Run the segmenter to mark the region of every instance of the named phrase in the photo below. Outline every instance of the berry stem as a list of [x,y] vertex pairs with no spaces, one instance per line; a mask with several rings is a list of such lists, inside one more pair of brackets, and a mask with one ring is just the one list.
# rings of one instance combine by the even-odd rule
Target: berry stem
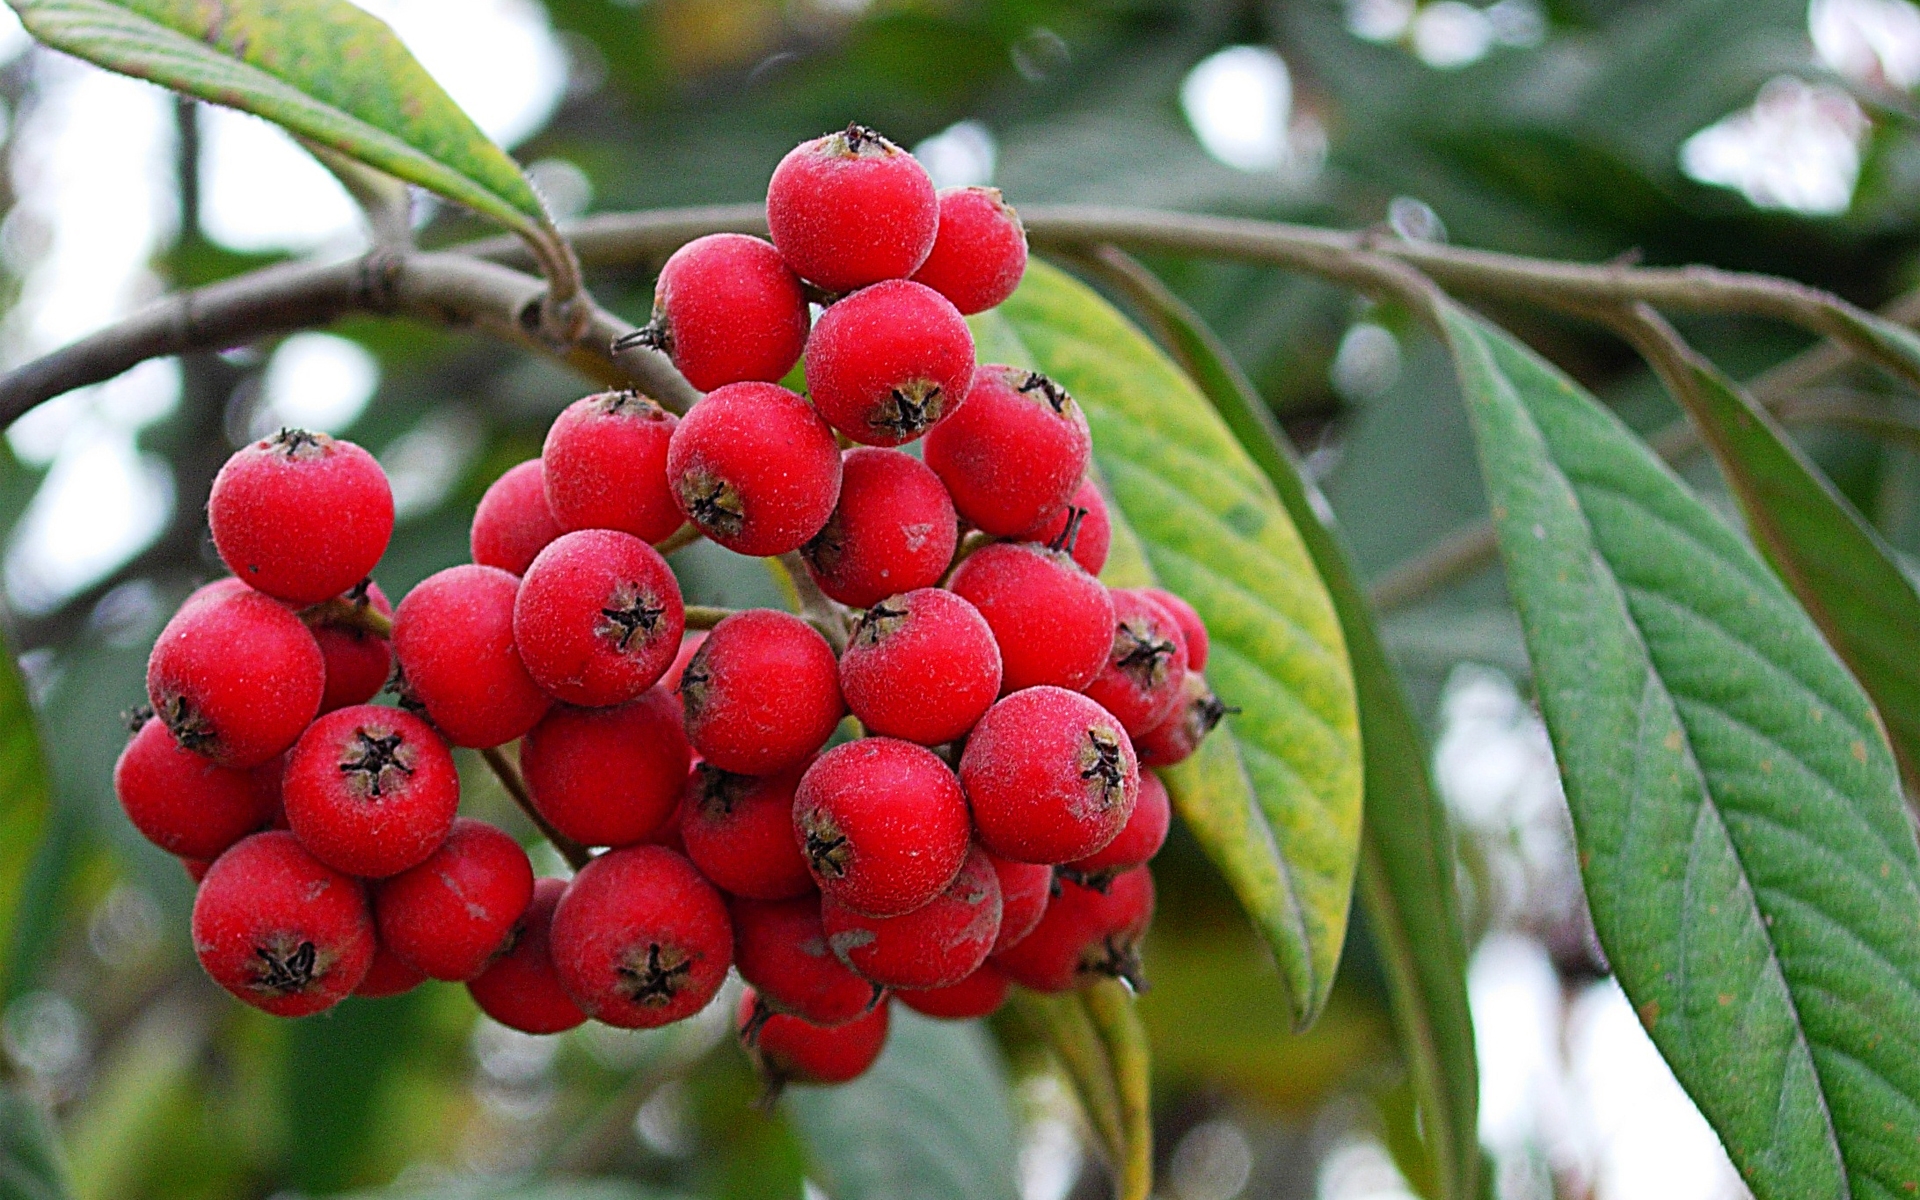
[[844,653],[848,644],[851,625],[848,611],[821,591],[798,552],[791,551],[778,557],[778,563],[784,569],[798,602],[800,615],[816,628],[828,642],[836,656]]
[[999,540],[981,530],[974,530],[967,533],[956,547],[954,555],[941,579],[939,586],[946,587],[957,569],[967,558],[980,549]]
[[699,529],[690,522],[686,522],[667,537],[654,544],[654,548],[664,556],[684,547],[700,539],[703,535]]
[[393,620],[363,600],[357,601],[344,596],[329,599],[300,610],[299,617],[311,627],[326,626],[355,629],[383,638],[391,638]]
[[723,620],[739,611],[733,608],[719,606],[689,605],[685,608],[685,628],[689,630],[711,630]]
[[576,871],[584,867],[592,858],[587,848],[558,832],[537,810],[519,770],[499,746],[481,749],[480,754],[504,787],[531,821]]

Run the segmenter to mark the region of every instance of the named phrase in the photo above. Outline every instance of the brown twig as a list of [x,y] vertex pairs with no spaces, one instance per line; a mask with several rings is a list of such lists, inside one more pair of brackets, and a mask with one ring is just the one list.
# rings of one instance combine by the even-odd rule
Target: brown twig
[[533,823],[576,871],[584,867],[593,858],[587,848],[557,831],[536,808],[519,770],[500,747],[483,748],[479,753],[506,790]]

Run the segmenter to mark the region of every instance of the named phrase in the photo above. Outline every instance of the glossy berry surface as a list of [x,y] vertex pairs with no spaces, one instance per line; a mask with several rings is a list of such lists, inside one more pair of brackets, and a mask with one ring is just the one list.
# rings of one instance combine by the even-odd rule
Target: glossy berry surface
[[513,634],[513,614],[520,581],[502,568],[464,564],[437,572],[414,587],[402,600],[395,613],[391,643],[403,678],[403,698],[421,710],[453,745],[484,748],[503,744],[523,735],[537,723],[552,704],[552,698],[537,685],[523,663]]
[[1001,927],[993,948],[996,953],[1017,943],[1036,927],[1050,902],[1054,884],[1054,869],[1051,865],[1016,862],[987,852],[987,857],[994,867],[1002,895],[1002,912]]
[[476,820],[458,819],[444,842],[423,862],[376,885],[374,905],[381,944],[418,971],[436,980],[463,981],[477,977],[505,945],[533,897],[534,877],[527,855],[517,842],[496,827]]
[[539,551],[563,532],[546,500],[545,467],[541,459],[533,459],[515,465],[490,484],[477,505],[470,532],[471,559],[476,564],[498,568],[515,575],[523,574]]
[[1007,976],[991,962],[986,962],[960,982],[942,988],[918,990],[900,989],[894,993],[895,999],[909,1008],[926,1016],[950,1020],[972,1020],[992,1015],[1004,1004],[1010,985]]
[[667,823],[679,802],[693,758],[682,725],[679,700],[657,685],[627,704],[596,709],[557,705],[527,734],[521,749],[520,766],[536,810],[561,834],[585,846],[625,846],[648,840]]
[[971,851],[961,871],[940,895],[914,911],[884,919],[864,916],[824,896],[821,906],[821,921],[834,954],[864,978],[886,987],[939,988],[959,983],[984,963],[997,938],[1001,916],[1001,900],[996,873],[984,854],[976,847]]
[[156,715],[184,748],[238,770],[256,766],[282,753],[297,740],[318,711],[325,685],[325,659],[310,631],[288,607],[258,592],[223,587],[185,604],[163,628],[149,657],[146,678],[149,700]]
[[1141,770],[1139,791],[1133,810],[1120,834],[1094,854],[1059,867],[1062,877],[1096,888],[1104,887],[1116,875],[1146,864],[1157,854],[1165,842],[1171,823],[1171,800],[1165,787],[1154,773]]
[[943,744],[965,735],[994,702],[1001,685],[1000,653],[986,621],[965,599],[947,590],[925,588],[884,599],[866,610],[839,664],[841,688],[850,709],[870,733],[902,738],[925,745]]
[[1189,670],[1202,671],[1208,659],[1210,640],[1205,624],[1191,604],[1179,595],[1162,588],[1151,587],[1138,590],[1161,605],[1175,621],[1181,633],[1187,653]]
[[1189,671],[1184,682],[1182,699],[1167,719],[1135,740],[1136,750],[1142,763],[1154,765],[1170,765],[1183,761],[1192,754],[1227,714],[1228,709],[1198,672]]
[[394,523],[393,501],[387,478],[374,458],[359,446],[321,433],[287,429],[235,452],[216,476],[208,501],[208,517],[216,550],[237,578],[270,595],[297,604],[314,604],[346,591],[368,576],[386,549]]
[[814,329],[806,350],[806,375],[810,396],[823,419],[852,440],[872,446],[895,446],[918,439],[962,406],[975,370],[972,334],[958,309],[931,288],[905,280],[892,280],[867,287],[829,306]]
[[938,193],[939,221],[934,248],[911,278],[943,294],[961,313],[969,315],[991,309],[1012,295],[1024,273],[1029,252],[1024,227],[1017,213],[994,187],[969,186],[943,189]]
[[364,998],[377,999],[400,995],[412,990],[428,979],[426,975],[403,961],[383,943],[377,943],[373,960],[366,974],[351,994]]
[[959,772],[982,844],[996,855],[1030,863],[1066,863],[1092,855],[1117,837],[1131,815],[1140,787],[1137,763],[1129,739],[1114,717],[1085,696],[1052,686],[1017,691],[996,704],[974,729],[961,759]]
[[791,270],[829,292],[842,292],[890,279],[905,279],[920,267],[934,247],[940,206],[930,177],[913,156],[870,129],[851,124],[844,130],[803,143],[783,157],[771,177],[767,197],[767,217],[773,243]]
[[588,863],[574,878],[553,915],[550,950],[563,988],[594,1019],[622,1028],[653,1028],[686,1018],[705,1006],[724,980],[732,958],[731,926],[720,894],[680,855],[658,846],[636,846],[607,852]]
[[362,983],[375,955],[374,925],[362,883],[316,860],[291,833],[273,831],[252,835],[225,852],[208,871],[196,894],[191,918],[195,954],[210,977],[238,999],[279,1017],[306,1016],[332,1007]]
[[854,972],[833,953],[822,923],[822,909],[817,897],[768,902],[735,898],[728,903],[735,935],[735,964],[742,978],[756,990],[769,1008],[824,1026],[839,1026],[866,1014],[884,999],[884,990]]
[[775,384],[751,382],[717,388],[696,404],[675,430],[667,457],[667,478],[679,511],[714,542],[739,554],[772,557],[795,549],[817,534],[831,515],[839,494],[841,467],[839,448],[827,426],[803,398]]
[[820,634],[798,616],[767,609],[752,609],[730,615],[716,625],[683,672],[680,686],[689,740],[704,760],[726,771],[758,775],[774,774],[799,765],[830,737],[844,712],[836,662],[831,648]]
[[830,598],[854,608],[866,608],[888,596],[938,584],[951,561],[958,538],[957,517],[945,487],[923,462],[897,450],[858,446],[843,455],[843,475],[838,501],[827,523],[800,549],[811,577]]
[[890,1021],[888,1005],[882,1004],[860,1019],[835,1027],[822,1027],[787,1014],[765,1012],[758,1004],[758,995],[750,988],[744,991],[736,1017],[736,1030],[761,1073],[773,1084],[795,1083],[820,1085],[846,1083],[860,1076],[878,1059],[886,1042]]
[[800,771],[794,768],[777,775],[759,777],[735,774],[702,762],[688,781],[680,814],[680,833],[687,856],[713,884],[732,895],[759,900],[778,900],[812,895],[816,888],[793,833],[792,808]]
[[1104,892],[1065,879],[1037,928],[1019,943],[994,957],[993,962],[1014,982],[1040,992],[1063,992],[1103,978],[1121,978],[1141,987],[1139,945],[1152,918],[1155,891],[1149,869],[1140,867],[1115,877]]
[[1180,627],[1164,607],[1141,591],[1117,588],[1111,594],[1115,615],[1112,646],[1103,669],[1084,689],[1086,695],[1108,710],[1132,736],[1142,735],[1167,719],[1183,699],[1188,656]]
[[1112,536],[1111,520],[1104,497],[1091,479],[1085,479],[1059,510],[1038,525],[1019,536],[1019,540],[1062,548],[1090,575],[1098,576],[1109,555]]
[[605,529],[623,531],[651,544],[667,538],[682,522],[667,485],[667,452],[679,419],[649,398],[634,391],[614,391],[588,396],[569,405],[551,424],[542,453],[545,493],[552,515],[562,530]]
[[445,840],[454,823],[459,801],[459,782],[451,754],[435,732],[421,719],[398,709],[363,704],[340,710],[317,719],[289,754],[283,785],[283,801],[291,830],[315,856],[333,868],[368,879],[394,875],[425,860]]
[[1080,485],[1091,457],[1091,439],[1085,415],[1070,395],[1047,377],[1020,367],[983,365],[975,369],[965,402],[926,437],[925,460],[947,486],[959,515],[986,533],[1006,537],[1019,536],[1055,514]]
[[[391,674],[393,659],[388,639],[369,631],[357,619],[324,617],[310,623],[310,630],[324,657],[324,689],[319,712],[323,713],[371,700],[385,686]],[[339,599],[359,612],[369,612],[390,618],[394,609],[378,585],[368,580]]]
[[698,238],[677,249],[663,265],[656,286],[652,321],[638,341],[664,351],[690,383],[701,392],[742,381],[778,382],[799,360],[807,341],[810,319],[808,302],[801,284],[772,244],[760,238],[734,233],[718,233]]
[[1029,543],[1004,543],[985,546],[968,556],[955,571],[948,586],[973,605],[986,621],[1001,652],[1003,692],[1049,684],[1077,691],[1091,682],[1105,665],[1113,645],[1113,604],[1106,588],[1064,553]]
[[521,1032],[539,1035],[563,1032],[583,1024],[588,1016],[562,988],[551,954],[550,931],[554,912],[568,885],[560,879],[537,879],[531,900],[508,940],[508,948],[466,987],[477,1005],[492,1019]]
[[148,719],[123,749],[114,769],[114,788],[122,807],[134,827],[151,842],[173,854],[194,859],[212,859],[246,835],[265,828],[274,814],[278,790],[260,778],[259,769],[245,771],[223,767],[178,745],[160,721]]
[[967,860],[970,832],[966,799],[953,772],[932,751],[892,738],[870,737],[832,748],[807,769],[797,790],[793,818],[796,834],[818,887],[848,909],[874,916],[893,916],[918,908],[943,892]]
[[593,529],[567,533],[544,549],[522,579],[514,605],[513,638],[529,674],[545,691],[564,702],[584,706],[614,706],[637,698],[662,677],[676,656],[684,628],[684,608],[678,584],[662,556],[639,537],[613,530]]

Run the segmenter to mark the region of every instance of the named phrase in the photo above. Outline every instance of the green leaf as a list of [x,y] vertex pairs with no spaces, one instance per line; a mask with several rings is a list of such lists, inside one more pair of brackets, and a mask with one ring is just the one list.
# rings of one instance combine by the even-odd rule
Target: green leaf
[[1204,842],[1277,955],[1297,1025],[1309,1023],[1325,1002],[1344,939],[1359,845],[1362,781],[1359,721],[1339,619],[1297,529],[1264,476],[1186,376],[1098,294],[1047,264],[1034,262],[1017,293],[997,310],[1037,367],[1069,389],[1086,411],[1094,436],[1095,456],[1110,497],[1140,538],[1155,576],[1194,604],[1214,636],[1207,677],[1223,700],[1240,709],[1204,760],[1217,766],[1230,754],[1257,798],[1259,815],[1228,820],[1246,826],[1241,843]]
[[0,1086],[0,1200],[64,1200],[69,1194],[65,1167],[49,1123],[41,1106],[11,1088]]
[[1013,1172],[1018,1146],[1007,1080],[996,1049],[979,1024],[936,1021],[895,1005],[888,1045],[879,1061],[860,1079],[837,1087],[792,1087],[782,1101],[809,1153],[821,1185],[837,1200],[1011,1200],[1018,1194]]
[[43,938],[58,916],[45,911],[57,902],[57,881],[43,878],[52,867],[43,866],[51,813],[49,776],[39,743],[37,726],[13,652],[0,635],[0,915],[0,1006],[24,989],[43,955]]
[[1573,816],[1595,928],[1620,981],[1669,1065],[1716,1130],[1757,1197],[1898,1197],[1920,1189],[1920,858],[1891,757],[1866,698],[1786,590],[1747,545],[1595,400],[1524,346],[1460,309],[1444,304],[1439,312],[1465,391],[1507,573]]
[[1113,1060],[1078,992],[1047,994],[1020,988],[1009,993],[1009,1006],[1048,1046],[1073,1085],[1088,1123],[1111,1164],[1127,1161],[1127,1136]]

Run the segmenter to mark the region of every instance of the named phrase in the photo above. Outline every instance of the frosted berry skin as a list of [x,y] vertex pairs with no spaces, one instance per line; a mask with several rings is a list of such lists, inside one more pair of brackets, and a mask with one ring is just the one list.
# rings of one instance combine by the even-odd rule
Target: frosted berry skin
[[291,833],[272,831],[253,835],[228,850],[208,870],[197,891],[192,913],[192,935],[196,956],[210,977],[238,999],[276,1016],[297,1018],[326,1010],[352,992],[365,978],[375,955],[375,930],[362,883],[316,860]]
[[114,770],[114,789],[133,827],[150,841],[168,852],[190,859],[211,860],[246,835],[266,827],[274,814],[276,795],[254,772],[222,767],[179,746],[160,721],[148,720],[134,735],[120,755]]
[[1189,670],[1196,672],[1204,670],[1208,658],[1210,639],[1204,622],[1190,603],[1175,593],[1162,588],[1150,587],[1137,590],[1161,605],[1177,624],[1187,651]]
[[1113,603],[1106,588],[1066,554],[1029,543],[1002,543],[985,546],[968,556],[955,571],[948,586],[977,609],[990,627],[1001,653],[1003,693],[1045,684],[1077,691],[1093,681],[1105,665],[1113,646]]
[[467,984],[468,991],[480,1009],[497,1022],[521,1032],[539,1035],[560,1033],[583,1024],[588,1016],[563,990],[551,955],[550,930],[555,909],[568,886],[563,880],[537,879],[530,904],[508,938],[508,947],[480,975]]
[[771,176],[767,198],[767,218],[773,243],[791,270],[829,292],[844,292],[886,280],[908,278],[922,265],[935,245],[940,203],[929,175],[913,156],[870,129],[851,124],[844,130],[803,143],[784,157]]
[[886,598],[866,610],[839,663],[841,689],[849,707],[870,733],[892,736],[930,746],[952,741],[964,735],[994,703],[1001,685],[1000,654],[991,630],[972,604],[951,592],[930,587]]
[[744,991],[736,1016],[736,1027],[742,1043],[762,1074],[774,1085],[789,1083],[828,1085],[850,1082],[871,1067],[884,1049],[890,1023],[889,1006],[883,1003],[862,1018],[836,1027],[822,1027],[787,1014],[767,1013],[757,1004],[758,997],[751,988]]
[[799,360],[807,341],[810,321],[808,302],[800,282],[770,242],[733,232],[698,237],[673,253],[664,264],[656,284],[652,321],[636,341],[663,350],[696,390],[709,391],[730,383],[746,381],[778,382]]
[[[1019,540],[1063,548],[1090,575],[1098,576],[1109,556],[1112,536],[1110,518],[1105,500],[1091,479],[1083,480],[1064,506],[1038,525],[1019,536]],[[1075,510],[1079,510],[1079,521],[1068,529]]]
[[395,519],[390,485],[378,463],[360,446],[319,433],[285,429],[234,453],[215,478],[207,504],[214,547],[236,577],[266,594],[297,604],[314,604],[346,591],[370,574],[386,549]]
[[1178,624],[1158,602],[1136,589],[1114,589],[1111,594],[1115,615],[1112,646],[1102,671],[1084,688],[1085,694],[1113,714],[1132,737],[1142,735],[1167,719],[1181,702],[1188,668],[1187,650]]
[[1134,750],[1116,719],[1087,697],[1052,686],[1014,692],[994,706],[975,728],[962,755],[959,773],[982,845],[999,856],[1029,863],[1066,863],[1094,854],[1120,835],[1135,805],[1140,785]]
[[825,638],[799,617],[767,609],[751,609],[730,615],[717,624],[683,671],[680,686],[688,738],[702,759],[726,771],[756,775],[774,774],[799,765],[830,738],[844,711],[838,678],[838,664]]
[[991,535],[1008,537],[1018,536],[1055,514],[1080,486],[1091,457],[1091,438],[1084,413],[1068,393],[1043,375],[1018,367],[983,364],[974,370],[971,388],[958,410],[929,433],[924,449],[925,460],[945,484],[961,517]]
[[797,790],[793,818],[797,838],[818,887],[846,907],[869,916],[894,916],[918,908],[943,892],[967,860],[970,832],[966,799],[951,769],[929,750],[894,738],[870,737],[832,748],[807,769]]
[[551,424],[543,449],[545,495],[555,521],[562,530],[615,529],[650,543],[665,539],[682,523],[666,479],[668,446],[680,420],[649,398],[634,391],[615,391],[588,396],[569,405]]
[[1054,868],[1045,864],[1021,863],[989,853],[987,855],[995,870],[1002,897],[1001,926],[993,948],[995,954],[1017,943],[1037,926],[1050,901],[1054,884]]
[[466,564],[438,572],[416,585],[402,600],[395,612],[391,642],[400,670],[404,703],[421,710],[453,745],[480,748],[496,746],[522,736],[542,718],[553,702],[527,671],[513,637],[513,614],[520,580],[501,568]]
[[819,1026],[839,1026],[865,1015],[884,999],[884,989],[855,973],[832,952],[822,922],[821,903],[810,897],[794,900],[764,902],[736,898],[728,902],[735,936],[735,964],[743,979],[756,990],[769,1009],[799,1017]]
[[999,932],[1002,903],[994,867],[976,846],[956,878],[939,896],[914,911],[887,918],[869,918],[836,903],[830,895],[821,901],[821,921],[834,954],[863,977],[885,987],[936,988],[958,984],[986,961]]
[[1142,763],[1160,766],[1176,764],[1191,756],[1205,739],[1227,714],[1227,708],[1214,693],[1202,675],[1195,671],[1189,671],[1184,682],[1182,700],[1164,721],[1135,740],[1136,751]]
[[545,468],[541,459],[530,459],[507,470],[488,487],[477,506],[470,530],[470,549],[473,563],[498,568],[515,575],[522,575],[540,550],[563,532],[546,499]]
[[368,971],[352,994],[359,997],[371,999],[387,998],[407,993],[427,980],[427,976],[401,960],[384,943],[377,943],[373,960]]
[[996,188],[972,186],[942,189],[938,194],[939,221],[934,248],[911,278],[943,294],[962,314],[973,314],[995,307],[1015,292],[1027,266],[1028,247],[1024,227],[1018,215]]
[[810,397],[823,419],[852,440],[872,446],[896,446],[919,438],[961,407],[974,373],[974,347],[971,333],[959,311],[940,294],[920,284],[898,279],[874,284],[828,306],[814,329],[806,349],[806,374]]
[[680,512],[714,542],[739,554],[773,557],[798,548],[824,527],[838,498],[841,478],[840,452],[830,430],[806,400],[774,383],[746,382],[715,389],[695,405],[677,427],[668,450],[667,479]]
[[800,771],[795,768],[774,776],[759,777],[735,774],[702,762],[688,779],[680,815],[680,831],[687,856],[713,884],[732,895],[758,900],[779,900],[812,895],[816,888],[793,835],[792,808]]
[[1159,852],[1168,834],[1171,818],[1170,799],[1165,787],[1153,773],[1141,770],[1139,791],[1133,810],[1120,834],[1095,854],[1061,866],[1058,870],[1061,877],[1097,889],[1103,889],[1120,873],[1146,864]]
[[155,714],[184,748],[236,769],[251,768],[280,754],[295,742],[318,711],[325,685],[325,659],[311,632],[287,606],[256,592],[220,588],[216,593],[185,603],[161,631],[147,663],[147,691]]
[[564,836],[586,846],[623,846],[647,841],[668,822],[679,802],[693,756],[682,726],[679,701],[658,685],[627,704],[599,709],[557,705],[525,736],[519,762],[536,811]]
[[972,1020],[992,1015],[1004,1004],[1010,985],[1008,977],[990,962],[986,962],[960,982],[941,988],[917,990],[901,989],[893,994],[899,1002],[922,1015],[949,1020]]
[[1064,879],[1041,922],[1031,934],[1010,949],[995,954],[992,961],[1015,983],[1040,992],[1064,992],[1104,978],[1122,978],[1138,988],[1142,986],[1138,948],[1152,918],[1155,891],[1149,869],[1140,867],[1116,876],[1104,892]]
[[459,802],[459,783],[452,756],[437,734],[421,719],[396,708],[361,704],[320,717],[301,738],[289,757],[281,789],[287,820],[303,845],[329,867],[365,878],[384,878],[420,864],[444,842],[453,826]]
[[898,450],[859,446],[845,453],[839,499],[826,525],[800,549],[812,578],[829,597],[853,608],[866,608],[887,596],[937,584],[951,562],[958,538],[956,513],[944,486],[924,463]]
[[657,845],[616,849],[594,859],[574,877],[553,916],[550,949],[563,989],[591,1018],[622,1028],[653,1028],[689,1017],[700,1010],[718,990],[732,961],[732,931],[721,895],[681,856]]
[[429,978],[463,982],[477,977],[503,947],[533,897],[534,876],[525,851],[510,836],[485,822],[459,819],[444,842],[424,862],[376,885],[373,902],[382,945]]
[[[384,687],[391,674],[393,658],[388,640],[347,619],[322,618],[309,626],[324,659],[324,689],[319,712],[324,713],[371,700]],[[369,610],[390,619],[393,608],[379,586],[369,580],[340,598],[358,610]]]
[[684,629],[684,608],[679,587],[663,557],[642,539],[619,531],[594,529],[566,533],[541,552],[522,580],[514,605],[513,638],[530,675],[549,695],[579,706],[614,706],[637,698],[661,678],[675,658]]

